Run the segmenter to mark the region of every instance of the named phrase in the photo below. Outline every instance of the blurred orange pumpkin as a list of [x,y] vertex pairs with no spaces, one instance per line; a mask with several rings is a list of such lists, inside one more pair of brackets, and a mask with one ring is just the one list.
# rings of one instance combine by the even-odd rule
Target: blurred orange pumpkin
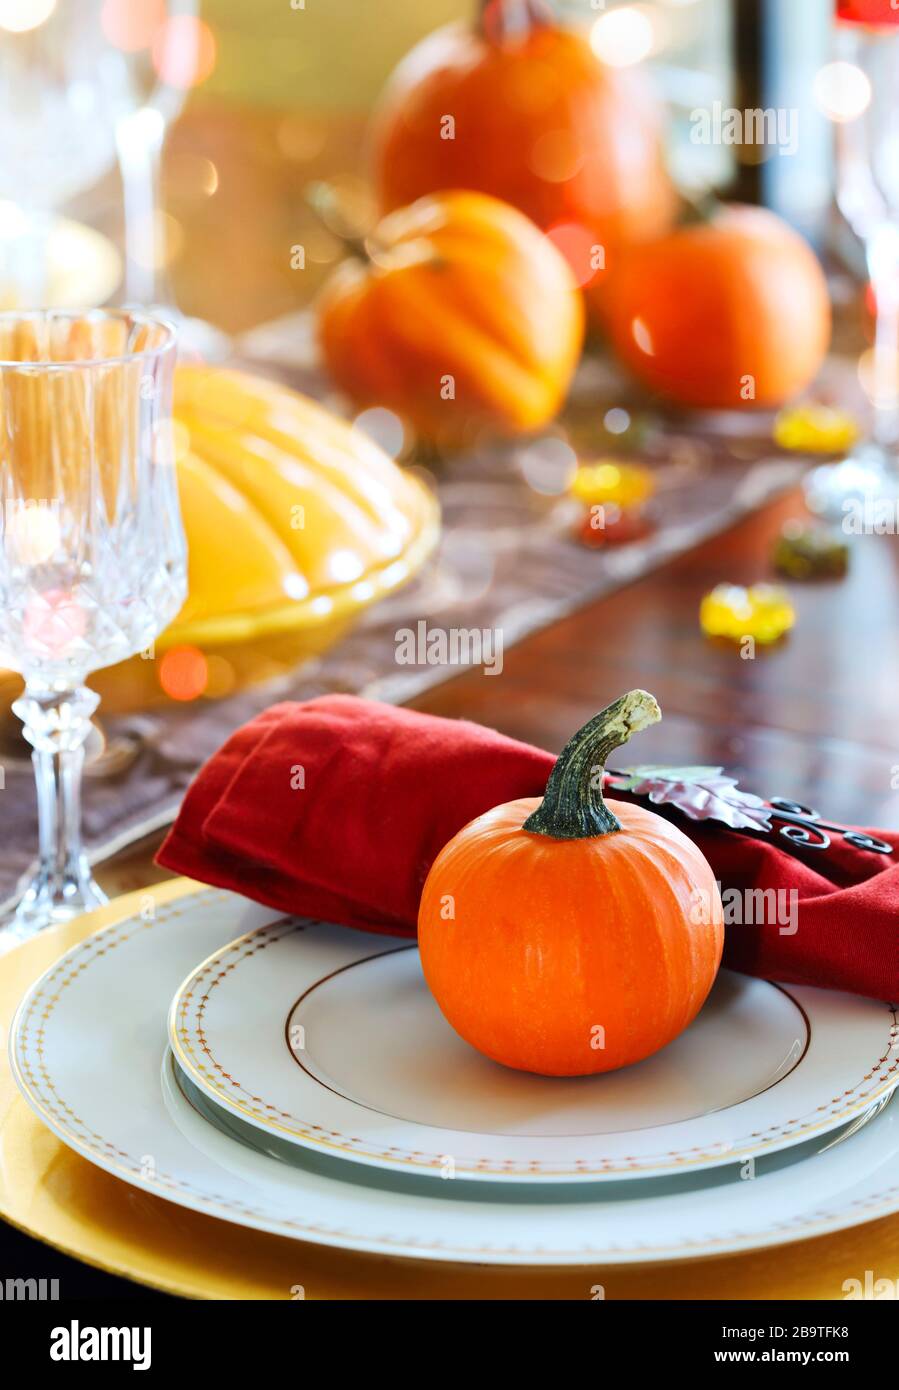
[[385,218],[365,244],[370,259],[345,261],[326,287],[318,305],[319,335],[325,359],[336,382],[360,406],[383,406],[395,412],[423,437],[454,447],[473,441],[481,430],[512,435],[539,428],[553,418],[565,398],[583,341],[584,309],[581,295],[561,253],[522,213],[498,200],[479,193],[449,192],[426,198]]
[[595,55],[584,31],[559,26],[539,0],[493,0],[482,7],[481,25],[443,27],[414,48],[398,66],[387,87],[373,125],[375,179],[382,206],[387,211],[441,188],[469,188],[491,193],[519,207],[544,230],[552,229],[583,286],[613,264],[616,247],[661,234],[672,222],[677,198],[663,162],[658,111],[643,73],[606,66]]
[[829,346],[831,317],[826,279],[816,256],[807,243],[781,219],[766,210],[732,205],[718,208],[708,219],[679,227],[660,240],[628,250],[602,289],[601,314],[616,352],[643,384],[682,405],[709,408],[776,407],[808,386],[818,370]]

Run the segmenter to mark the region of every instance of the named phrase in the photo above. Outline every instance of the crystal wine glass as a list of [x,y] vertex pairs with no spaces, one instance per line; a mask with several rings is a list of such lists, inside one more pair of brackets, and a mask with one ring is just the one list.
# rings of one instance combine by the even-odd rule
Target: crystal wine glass
[[5,308],[43,304],[47,289],[47,246],[54,214],[63,204],[98,181],[115,163],[114,115],[127,95],[125,65],[109,61],[100,24],[100,0],[79,0],[78,4],[33,3],[29,0],[8,0],[0,6],[0,129],[3,135],[0,162],[0,257]]
[[872,433],[844,461],[815,469],[806,480],[807,499],[813,510],[839,520],[854,502],[899,504],[899,233],[899,5],[890,0],[837,0],[837,45],[839,62],[830,69],[839,89],[835,93],[837,201],[842,214],[863,243],[868,273],[875,304],[875,335],[873,349],[863,360],[863,382],[875,408]]
[[166,263],[163,229],[159,215],[161,207],[161,163],[166,132],[181,110],[187,91],[199,74],[202,63],[199,0],[157,0],[153,8],[154,24],[147,36],[149,44],[120,43],[120,56],[127,65],[128,97],[115,113],[115,139],[124,195],[126,272],[125,294],[128,302],[153,307],[177,324],[182,352],[197,353],[207,360],[221,360],[229,354],[228,336],[208,323],[182,314],[174,304],[168,278],[163,269]]
[[80,838],[80,784],[85,742],[99,698],[85,683],[88,674],[143,650],[176,615],[186,596],[186,548],[179,510],[172,421],[172,392],[177,340],[172,325],[144,314],[99,310],[73,315],[53,311],[0,315],[0,663],[23,674],[26,688],[13,707],[33,748],[39,816],[39,866],[20,903],[12,931],[21,937],[100,905],[106,899],[92,877]]

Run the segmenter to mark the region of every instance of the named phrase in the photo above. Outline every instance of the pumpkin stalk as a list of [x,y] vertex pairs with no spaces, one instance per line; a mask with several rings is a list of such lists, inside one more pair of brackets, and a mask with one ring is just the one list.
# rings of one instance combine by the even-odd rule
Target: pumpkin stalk
[[602,789],[604,765],[611,753],[629,740],[631,736],[661,719],[661,712],[655,697],[638,688],[625,694],[596,715],[574,735],[564,747],[549,777],[543,801],[524,823],[525,831],[557,839],[585,839],[620,831],[621,824],[605,803]]
[[347,217],[336,189],[325,181],[315,181],[306,186],[304,193],[304,201],[325,229],[339,240],[348,255],[364,261],[369,260],[369,254],[366,237],[349,228]]
[[533,29],[542,26],[552,26],[556,19],[548,0],[481,0],[480,11],[480,26],[484,36],[493,42],[526,38]]
[[681,192],[680,197],[682,205],[678,225],[687,226],[712,223],[722,210],[722,203],[714,189],[708,188],[693,193]]

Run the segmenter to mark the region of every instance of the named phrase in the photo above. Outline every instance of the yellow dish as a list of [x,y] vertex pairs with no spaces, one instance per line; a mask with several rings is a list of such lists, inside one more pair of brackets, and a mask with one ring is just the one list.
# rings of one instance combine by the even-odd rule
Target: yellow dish
[[[199,648],[208,663],[208,683],[194,693],[225,694],[255,680],[270,678],[331,647],[363,610],[411,579],[435,547],[439,532],[438,502],[418,479],[403,471],[368,437],[312,401],[279,384],[238,371],[187,365],[178,367],[175,397],[176,459],[189,558],[189,596],[177,619],[156,641],[153,651],[92,676],[91,683],[101,694],[106,712],[137,707],[164,698],[165,664],[160,659],[172,647]],[[18,678],[9,674],[5,682],[11,693]]]

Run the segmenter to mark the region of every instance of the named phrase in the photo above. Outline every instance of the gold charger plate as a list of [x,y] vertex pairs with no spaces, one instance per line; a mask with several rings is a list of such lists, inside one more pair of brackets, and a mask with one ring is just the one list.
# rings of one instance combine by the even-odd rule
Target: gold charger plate
[[[127,1185],[74,1154],[42,1125],[16,1090],[4,1050],[0,1068],[0,1216],[24,1232],[95,1267],[170,1293],[216,1299],[537,1299],[592,1299],[601,1287],[608,1299],[841,1299],[845,1280],[873,1277],[899,1279],[899,1214],[846,1231],[756,1253],[699,1261],[691,1265],[585,1270],[462,1268],[329,1250],[250,1231],[176,1206]],[[50,931],[0,957],[0,1012],[5,1037],[23,992],[65,951],[95,930],[138,911],[149,893],[161,904],[196,890],[189,880],[179,879],[119,898],[94,914]]]

